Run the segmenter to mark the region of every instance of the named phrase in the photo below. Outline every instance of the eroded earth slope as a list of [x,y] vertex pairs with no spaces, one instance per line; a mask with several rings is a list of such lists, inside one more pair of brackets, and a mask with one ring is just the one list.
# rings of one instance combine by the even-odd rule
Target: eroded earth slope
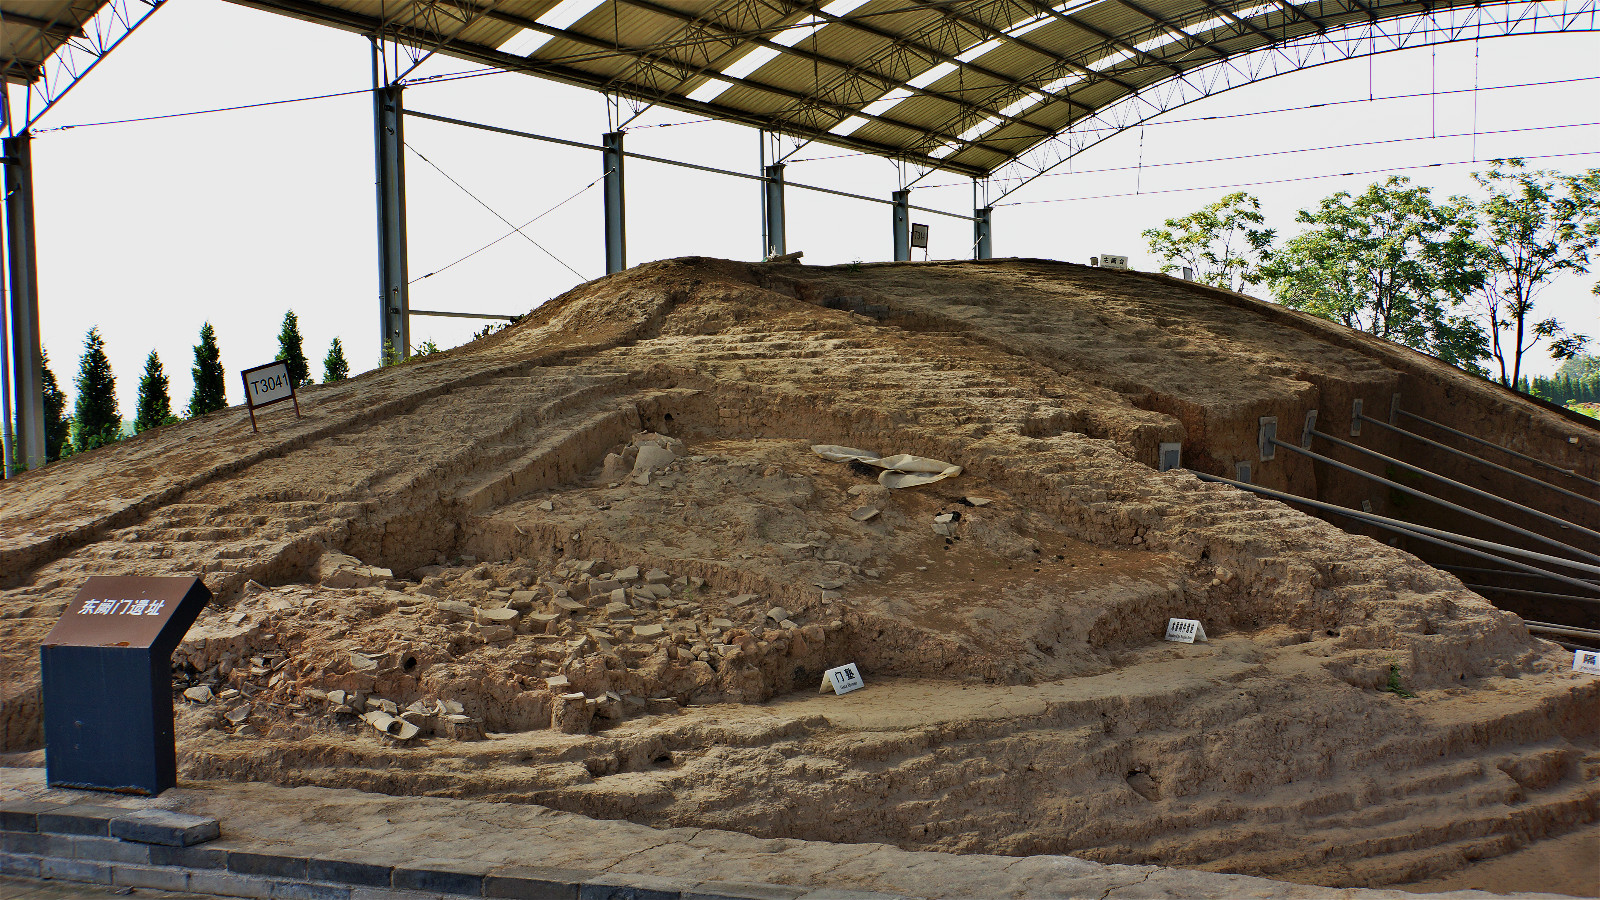
[[[1251,460],[1257,481],[1305,494],[1338,492],[1301,461],[1256,459],[1256,420],[1395,395],[1505,426],[1593,475],[1593,431],[1496,393],[1447,367],[1290,312],[1170,279],[1038,261],[816,268],[687,259],[652,264],[578,288],[491,339],[303,394],[304,420],[274,409],[255,436],[238,408],[171,427],[0,484],[0,718],[6,750],[39,743],[37,644],[87,574],[203,574],[218,598],[180,648],[180,764],[184,777],[254,779],[538,803],[602,817],[825,840],[1201,867],[1343,886],[1415,880],[1600,819],[1600,681],[1570,673],[1570,655],[1415,557],[1278,504],[1154,465],[1161,442],[1182,442],[1185,466],[1228,476]],[[821,459],[816,443],[935,458],[964,468],[956,478],[891,492],[870,466]],[[823,670],[857,662],[869,686],[846,696],[816,693]],[[1201,618],[1212,640],[1188,647],[1160,640],[1169,616]],[[1395,676],[1414,699],[1383,690]]]

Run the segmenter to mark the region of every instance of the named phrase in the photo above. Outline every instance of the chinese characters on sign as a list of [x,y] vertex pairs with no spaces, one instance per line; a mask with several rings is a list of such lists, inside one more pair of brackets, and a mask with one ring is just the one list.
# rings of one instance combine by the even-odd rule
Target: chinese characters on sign
[[1600,651],[1590,650],[1575,650],[1573,668],[1575,672],[1600,675]]
[[1188,619],[1170,618],[1168,624],[1165,637],[1167,641],[1190,643],[1198,641],[1205,642],[1207,638],[1203,625],[1197,620]]
[[825,693],[831,690],[841,695],[864,687],[864,682],[855,664],[852,663],[830,669],[825,672],[819,693]]
[[91,599],[84,599],[80,608],[75,611],[80,615],[142,615],[159,616],[165,605],[165,601],[146,598],[138,599],[105,600]]

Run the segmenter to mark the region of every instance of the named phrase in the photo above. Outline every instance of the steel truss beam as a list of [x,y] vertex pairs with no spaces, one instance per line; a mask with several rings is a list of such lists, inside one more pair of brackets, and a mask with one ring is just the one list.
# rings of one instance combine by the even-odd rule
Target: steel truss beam
[[[7,13],[0,15],[0,21],[12,22],[38,29],[32,40],[17,48],[0,69],[0,78],[8,82],[26,84],[28,88],[19,127],[13,127],[12,111],[6,110],[7,133],[27,132],[86,75],[164,4],[166,0],[108,0],[92,18],[81,26],[71,21],[50,21]],[[66,39],[35,69],[21,61],[43,56],[43,50],[62,38]]]
[[1421,15],[1359,23],[1321,34],[1311,34],[1248,53],[1210,62],[1141,92],[1103,107],[998,169],[993,179],[1001,185],[998,201],[1087,149],[1165,113],[1209,96],[1301,70],[1384,53],[1485,38],[1600,31],[1600,0],[1537,0],[1466,8],[1438,9]]

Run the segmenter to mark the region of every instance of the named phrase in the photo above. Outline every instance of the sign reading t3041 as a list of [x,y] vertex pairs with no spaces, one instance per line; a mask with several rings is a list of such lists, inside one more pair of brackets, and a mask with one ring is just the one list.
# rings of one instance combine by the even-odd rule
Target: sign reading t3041
[[244,370],[241,374],[244,380],[247,406],[250,412],[253,430],[258,430],[255,413],[257,409],[285,401],[293,401],[297,419],[300,415],[294,383],[289,374],[286,361],[279,360],[274,362]]

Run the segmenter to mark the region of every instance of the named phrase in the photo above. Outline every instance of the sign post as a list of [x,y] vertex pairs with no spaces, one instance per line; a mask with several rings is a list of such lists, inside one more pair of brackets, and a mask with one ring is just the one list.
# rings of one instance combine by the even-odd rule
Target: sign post
[[171,654],[212,595],[199,578],[190,577],[94,577],[88,579],[42,644],[40,652],[48,782],[50,786],[156,795],[177,783],[171,672]]
[[286,361],[280,360],[241,371],[245,387],[246,402],[250,413],[253,431],[259,431],[255,414],[256,409],[287,401],[293,401],[297,418],[301,417],[294,384],[289,375]]

